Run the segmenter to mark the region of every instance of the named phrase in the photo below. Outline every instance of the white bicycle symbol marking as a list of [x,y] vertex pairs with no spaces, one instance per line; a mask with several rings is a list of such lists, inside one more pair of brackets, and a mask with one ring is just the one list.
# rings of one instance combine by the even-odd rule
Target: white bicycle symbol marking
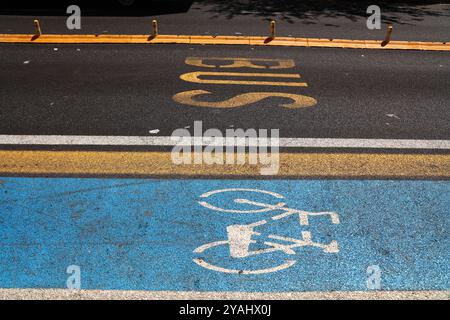
[[[288,255],[296,255],[295,248],[310,246],[320,248],[327,253],[339,253],[338,243],[334,240],[327,244],[321,244],[313,241],[311,232],[307,231],[301,231],[302,238],[298,239],[271,234],[267,237],[275,242],[265,240],[264,244],[268,248],[257,250],[250,250],[250,245],[257,242],[251,238],[262,234],[255,230],[257,227],[295,215],[299,216],[299,224],[302,226],[308,226],[310,221],[310,217],[321,216],[329,216],[333,224],[339,224],[340,222],[338,214],[334,212],[309,212],[287,207],[286,203],[281,202],[274,205],[239,198],[234,200],[234,203],[250,205],[259,209],[251,210],[240,210],[219,208],[210,204],[205,201],[199,201],[199,204],[206,208],[216,211],[231,213],[257,213],[277,211],[282,212],[273,216],[269,219],[261,220],[250,224],[240,225],[231,225],[227,227],[227,240],[217,241],[203,245],[194,250],[194,253],[199,254],[203,253],[209,249],[220,246],[229,246],[229,251],[230,257],[241,259],[253,256],[275,252],[282,252]],[[254,270],[248,270],[230,269],[214,265],[202,259],[194,258],[193,261],[200,266],[213,271],[235,274],[263,274],[275,272],[286,269],[294,265],[298,261],[294,260],[286,260],[282,263],[274,267]],[[231,192],[254,192],[269,195],[277,199],[283,199],[283,196],[273,192],[262,190],[237,188],[239,189],[227,189],[212,191],[204,194],[199,197],[206,198],[216,194]]]

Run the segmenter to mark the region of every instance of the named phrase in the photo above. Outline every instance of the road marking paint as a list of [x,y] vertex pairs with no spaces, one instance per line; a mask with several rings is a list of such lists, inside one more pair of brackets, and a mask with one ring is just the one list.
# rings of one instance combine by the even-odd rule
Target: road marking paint
[[290,103],[280,104],[279,107],[294,109],[314,106],[318,102],[313,98],[303,95],[275,92],[251,92],[240,94],[226,100],[216,102],[206,101],[200,101],[194,100],[194,97],[207,94],[211,94],[211,92],[203,90],[194,90],[177,93],[173,96],[173,100],[178,103],[192,106],[210,108],[235,108],[253,104],[267,98],[274,97],[280,97],[294,100]]
[[[205,201],[197,201],[200,205],[211,210],[222,212],[233,213],[259,213],[266,212],[284,207],[285,203],[279,203],[270,208],[257,209],[251,210],[243,210],[227,209],[219,208]],[[281,195],[271,191],[255,189],[237,188],[229,188],[227,189],[215,190],[207,192],[199,196],[201,198],[207,198],[214,195],[222,193],[233,192],[253,192],[267,194],[278,199],[282,199],[285,198]]]
[[[219,67],[220,68],[242,68],[267,69],[284,69],[291,68],[295,67],[295,62],[291,59],[278,59],[256,58],[240,58],[208,57],[188,57],[185,61],[186,64],[193,66],[211,68]],[[233,62],[228,65],[216,65],[206,64],[205,61],[218,61]],[[275,62],[277,65],[269,66],[258,65],[253,62],[267,62],[271,63]]]
[[[281,104],[280,106],[286,108],[297,108],[310,107],[316,105],[317,101],[313,98],[302,95],[276,92],[249,92],[238,94],[231,98],[225,100],[212,102],[210,101],[199,101],[193,98],[210,93],[210,91],[200,90],[192,90],[178,93],[173,96],[173,100],[181,104],[199,107],[218,108],[236,108],[252,104],[270,97],[283,97],[294,101],[289,104]],[[197,72],[182,74],[179,78],[188,82],[214,84],[239,85],[254,85],[300,87],[307,87],[307,82],[256,81],[200,79],[200,76],[241,77],[248,77],[255,78],[259,77],[272,78],[300,78],[299,74],[250,73],[230,72]],[[275,69],[285,69],[295,67],[295,62],[290,59],[257,59],[224,57],[222,58],[210,58],[211,59],[217,59],[220,61],[226,61],[231,64],[220,67],[229,68],[238,68],[247,67],[260,69],[268,67],[264,66],[256,65],[255,62],[275,62],[276,65],[268,68]],[[208,58],[190,57],[186,57],[185,64],[194,66],[210,68],[215,66],[203,63]]]
[[[300,227],[309,227],[309,217],[330,216],[332,224],[339,224],[340,220],[338,214],[334,212],[309,212],[289,207],[285,203],[281,206],[250,200],[256,195],[252,192],[274,195],[284,197],[271,191],[255,189],[234,188],[215,190],[207,193],[208,197],[211,195],[228,193],[235,194],[234,199],[230,201],[231,205],[242,204],[266,208],[264,212],[272,214],[271,219],[263,218],[253,215],[254,219],[260,219],[249,223],[248,221],[237,224],[234,220],[226,227],[227,239],[208,243],[200,246],[193,251],[195,254],[204,256],[217,247],[228,247],[229,258],[240,260],[259,255],[266,255],[277,252],[293,256],[297,255],[296,249],[304,247],[314,247],[322,249],[326,253],[339,253],[339,245],[335,239],[327,243],[314,242],[312,232],[300,229],[301,238],[296,234],[289,236],[272,232],[265,236],[272,241],[261,241],[262,231],[259,227],[281,222],[286,224],[292,216],[297,218]],[[205,261],[205,258],[194,258],[193,261],[201,267],[217,272],[237,274],[265,274],[278,272],[294,266],[298,261],[284,258],[282,262],[276,261],[272,267],[265,267],[259,268],[256,264],[251,264],[245,269],[228,268],[217,264],[219,262],[212,263]],[[256,209],[251,212],[247,210],[230,210],[199,202],[202,206],[213,211],[237,213],[261,213]],[[259,241],[265,246],[257,248],[251,247]],[[206,197],[204,193],[200,198]]]
[[[2,150],[0,154],[0,173],[19,175],[35,174],[52,175],[87,175],[102,176],[106,175],[121,176],[139,175],[148,176],[178,175],[195,177],[242,176],[260,176],[263,165],[259,164],[253,165],[247,160],[252,155],[246,154],[245,164],[240,165],[194,164],[193,160],[188,164],[177,165],[173,163],[171,152],[124,152],[70,151],[11,151]],[[373,178],[438,178],[445,179],[450,178],[450,155],[409,154],[325,153],[279,153],[279,171],[276,177],[335,177],[360,178],[364,177]],[[203,156],[193,152],[191,158]]]
[[220,84],[245,85],[254,85],[277,86],[286,86],[303,87],[307,87],[307,84],[304,82],[284,82],[262,81],[252,81],[230,80],[202,79],[199,77],[203,76],[238,77],[253,77],[280,78],[284,78],[299,79],[302,77],[298,74],[286,74],[264,73],[249,73],[227,72],[209,72],[200,71],[196,72],[192,72],[181,75],[180,78],[185,81],[195,83]]
[[347,299],[364,300],[374,300],[378,299],[385,300],[450,300],[450,291],[374,291],[370,292],[360,291],[351,292],[345,291],[319,292],[208,292],[186,291],[153,291],[87,290],[47,289],[0,289],[0,300],[16,300],[27,299],[48,300],[67,299],[74,300],[78,299],[137,300],[240,300],[244,301],[259,300],[308,300],[312,299],[339,300]]
[[209,191],[201,195],[200,194],[200,198],[207,198],[213,195],[229,192],[253,192],[267,194],[279,199],[285,198],[281,195],[277,193],[271,191],[255,189],[241,188],[227,188],[229,189],[224,189]]
[[[59,145],[80,146],[85,145],[108,146],[174,146],[179,144],[179,141],[170,136],[94,136],[70,135],[0,135],[0,145]],[[425,140],[403,139],[353,139],[331,138],[279,138],[279,146],[285,148],[347,148],[352,149],[356,148],[365,149],[411,149],[450,150],[450,140]],[[252,138],[226,139],[226,137],[215,137],[212,145],[208,139],[203,139],[200,137],[184,137],[185,141],[190,141],[190,145],[194,146],[201,145],[205,146],[209,145],[230,146],[270,146],[272,142],[270,138]]]
[[38,36],[26,34],[0,34],[0,43],[64,43],[69,44],[73,43],[82,44],[172,44],[191,44],[240,45],[263,46],[283,46],[306,47],[323,47],[388,50],[390,49],[399,50],[450,51],[450,42],[431,42],[409,41],[390,41],[388,45],[382,46],[383,41],[375,40],[357,40],[335,39],[296,38],[288,37],[278,37],[267,43],[267,37],[249,36],[205,36],[183,35],[160,35],[153,37],[146,35],[51,35],[46,34]]
[[[282,264],[278,266],[271,268],[262,269],[256,270],[246,270],[228,269],[216,266],[209,263],[203,260],[199,259],[192,259],[195,263],[202,267],[213,271],[231,274],[254,275],[258,275],[276,272],[279,271],[284,270],[294,265],[297,262],[293,260],[288,260]],[[201,253],[201,251],[198,252]]]

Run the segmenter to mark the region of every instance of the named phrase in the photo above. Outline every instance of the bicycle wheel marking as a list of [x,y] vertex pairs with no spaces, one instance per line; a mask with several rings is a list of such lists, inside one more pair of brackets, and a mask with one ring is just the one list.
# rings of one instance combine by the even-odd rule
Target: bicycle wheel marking
[[254,275],[271,273],[283,270],[288,268],[292,266],[297,262],[293,260],[288,260],[284,263],[276,267],[272,268],[263,269],[257,270],[247,270],[229,269],[218,267],[210,264],[200,259],[194,259],[193,261],[202,267],[210,270],[225,273],[233,274]]

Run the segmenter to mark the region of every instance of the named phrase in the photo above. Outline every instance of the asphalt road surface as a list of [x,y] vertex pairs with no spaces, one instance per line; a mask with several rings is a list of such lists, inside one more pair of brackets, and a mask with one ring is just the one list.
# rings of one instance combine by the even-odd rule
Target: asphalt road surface
[[[269,48],[196,46],[88,45],[1,45],[0,62],[2,68],[0,94],[0,134],[53,135],[115,135],[148,136],[152,130],[159,130],[157,135],[170,136],[174,130],[191,126],[197,121],[203,121],[204,128],[280,129],[280,137],[404,139],[450,139],[450,125],[448,109],[450,79],[449,53],[441,52],[374,51],[308,48]],[[253,93],[258,97],[236,108],[229,101],[220,108],[180,103],[176,95],[195,90],[209,91],[194,97],[194,100],[215,102],[226,101],[236,96]],[[263,69],[247,68],[211,68],[188,65],[185,60],[191,57],[202,57],[206,64],[231,65],[230,61],[218,61],[210,58],[227,58],[272,59],[272,62],[257,62]],[[289,97],[263,96],[264,92],[306,96],[317,101],[314,105],[288,109],[279,105],[293,102]],[[206,83],[190,82],[179,77],[194,72],[238,72],[247,76],[207,74],[198,77]],[[280,60],[293,60],[294,65],[284,69],[268,69]],[[253,76],[255,72],[265,72],[273,75],[268,77]],[[286,81],[291,84],[304,83],[308,86],[277,85]],[[242,85],[242,81],[270,82]],[[222,80],[226,83],[209,83],[208,80]],[[280,78],[276,75],[291,74],[290,78]]]

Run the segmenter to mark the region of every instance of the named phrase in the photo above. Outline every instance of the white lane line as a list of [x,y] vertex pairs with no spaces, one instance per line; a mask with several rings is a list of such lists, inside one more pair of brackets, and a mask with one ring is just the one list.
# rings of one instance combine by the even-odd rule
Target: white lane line
[[33,299],[42,300],[65,299],[81,299],[134,300],[281,300],[326,299],[341,300],[345,299],[370,300],[424,300],[428,299],[439,300],[450,300],[450,291],[368,291],[346,292],[342,291],[324,292],[187,292],[165,291],[113,291],[91,290],[46,289],[0,289],[0,300],[26,300]]
[[178,137],[162,136],[158,137],[142,136],[86,136],[64,135],[0,135],[0,145],[84,145],[107,146],[170,146],[181,145],[240,146],[277,146],[285,148],[344,148],[383,149],[429,149],[450,150],[450,140],[419,140],[397,139],[351,139],[329,138],[280,138],[277,143],[276,139],[266,138],[241,138],[233,139],[218,137],[214,138],[186,137]]

